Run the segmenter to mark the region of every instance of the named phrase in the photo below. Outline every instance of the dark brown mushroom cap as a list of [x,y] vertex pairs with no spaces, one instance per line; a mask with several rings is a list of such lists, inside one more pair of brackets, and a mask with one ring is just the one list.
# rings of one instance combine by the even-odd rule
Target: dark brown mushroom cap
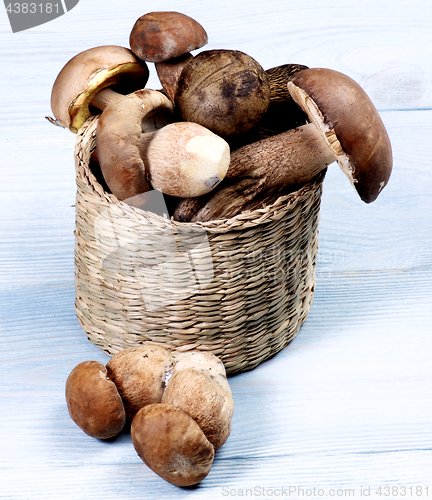
[[207,34],[204,29],[198,22],[186,15],[176,12],[151,12],[140,17],[136,22],[130,34],[130,46],[133,53],[142,60],[156,63],[181,56],[206,44],[208,40]]
[[203,480],[209,472],[214,458],[214,449],[195,420],[182,410],[170,404],[152,404],[141,409],[134,418],[131,428],[131,434],[133,445],[139,456],[148,467],[165,480],[174,485],[184,487],[196,484]]
[[183,120],[197,123],[206,127],[215,133],[225,138],[245,133],[255,127],[270,105],[270,87],[266,73],[259,63],[251,57],[240,51],[215,49],[201,52],[186,65],[181,73],[175,96],[175,104],[180,115]]
[[301,106],[327,139],[333,137],[329,143],[342,169],[350,179],[362,200],[367,203],[373,202],[387,183],[392,169],[392,151],[389,137],[379,114],[371,100],[357,82],[342,73],[330,69],[314,68],[300,71],[294,74],[288,83],[288,88],[294,100]]
[[107,439],[115,436],[120,433],[125,424],[126,418],[123,402],[113,381],[108,378],[106,368],[102,363],[95,361],[86,361],[74,367],[66,382],[66,400],[69,413],[73,421],[89,436],[100,439]]
[[150,73],[145,63],[138,60],[129,49],[119,46],[110,45],[91,48],[76,55],[65,65],[58,75],[54,83],[51,95],[51,108],[56,119],[55,123],[76,132],[92,113],[89,108],[91,101],[97,92],[112,85],[120,94],[126,94],[145,87]]
[[114,355],[106,365],[107,371],[110,378],[116,385],[124,403],[126,413],[127,417],[131,420],[141,408],[147,405],[160,402],[165,388],[165,383],[166,371],[172,362],[170,351],[163,347],[158,345],[145,344],[137,347],[126,349]]

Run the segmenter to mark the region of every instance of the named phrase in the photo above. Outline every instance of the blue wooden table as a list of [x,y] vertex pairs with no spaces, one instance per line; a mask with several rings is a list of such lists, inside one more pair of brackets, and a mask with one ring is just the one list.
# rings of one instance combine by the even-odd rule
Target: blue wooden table
[[[0,498],[11,500],[95,500],[265,498],[419,498],[432,497],[432,6],[430,0],[302,1],[270,0],[264,1],[163,0],[158,2],[81,0],[70,12],[42,26],[12,34],[4,8],[0,7],[1,182],[0,211]],[[76,364],[91,359],[107,362],[108,356],[88,341],[74,314],[74,225],[75,177],[73,154],[75,136],[48,123],[50,92],[55,78],[65,62],[82,50],[102,44],[128,45],[129,32],[138,16],[153,10],[177,10],[198,19],[210,35],[207,48],[233,48],[246,52],[267,68],[289,62],[331,68],[348,74],[363,86],[379,110],[393,143],[394,167],[390,182],[375,203],[364,205],[337,165],[331,166],[325,180],[320,223],[320,242],[315,299],[308,319],[290,345],[255,370],[229,377],[235,403],[231,437],[217,454],[211,472],[197,488],[180,489],[165,482],[149,470],[134,451],[128,432],[107,443],[89,438],[69,419],[64,396],[65,379]],[[147,86],[159,88],[154,70]]]

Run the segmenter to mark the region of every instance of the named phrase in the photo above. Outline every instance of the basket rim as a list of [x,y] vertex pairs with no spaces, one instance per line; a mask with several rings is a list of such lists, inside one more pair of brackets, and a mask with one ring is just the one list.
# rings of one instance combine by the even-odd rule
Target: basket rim
[[[125,213],[150,219],[159,224],[181,227],[197,227],[212,233],[224,232],[239,229],[247,229],[279,219],[294,205],[299,202],[299,198],[306,197],[322,185],[327,169],[325,169],[309,182],[302,186],[297,190],[277,198],[274,203],[252,210],[247,210],[228,218],[216,219],[204,222],[183,222],[165,218],[157,214],[134,207],[120,200],[114,195],[105,191],[89,167],[89,157],[96,147],[96,129],[100,115],[90,116],[78,131],[75,144],[75,163],[77,176],[81,175],[94,194],[110,204],[119,205]],[[84,144],[90,144],[88,159],[83,156]]]

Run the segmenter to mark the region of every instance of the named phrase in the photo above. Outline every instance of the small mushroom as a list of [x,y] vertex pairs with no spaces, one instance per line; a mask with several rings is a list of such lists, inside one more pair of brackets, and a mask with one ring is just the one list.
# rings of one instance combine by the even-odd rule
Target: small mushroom
[[224,178],[230,163],[230,150],[227,142],[201,125],[190,122],[177,122],[168,125],[153,133],[143,134],[139,148],[141,157],[146,167],[147,176],[151,186],[165,194],[178,197],[194,197],[206,194],[215,188]]
[[245,53],[234,50],[211,50],[201,52],[186,65],[181,73],[175,97],[175,105],[182,119],[188,121],[199,123],[224,138],[234,137],[247,132],[257,125],[260,119],[267,110],[270,102],[270,88],[267,76],[259,63]]
[[143,134],[143,129],[148,132],[164,126],[170,121],[170,117],[173,113],[173,107],[169,99],[160,92],[148,89],[144,89],[135,92],[113,102],[105,108],[97,124],[96,137],[96,145],[100,167],[104,178],[112,193],[120,200],[128,199],[150,190],[144,163],[140,155],[139,147]]
[[129,49],[118,46],[109,45],[92,48],[80,53],[71,59],[63,68],[58,75],[54,83],[51,95],[51,106],[55,119],[47,117],[50,122],[56,125],[67,128],[76,133],[90,115],[94,114],[95,108],[101,111],[112,101],[136,90],[144,88],[148,80],[149,74],[148,68],[144,61],[139,61]]
[[172,104],[161,92],[147,89],[136,92],[113,103],[104,110],[97,126],[96,140],[100,167],[105,180],[111,191],[119,200],[130,199],[153,188],[167,195],[179,197],[197,196],[210,192],[223,178],[228,168],[230,160],[229,145],[221,138],[204,127],[194,123],[180,122],[168,124],[152,133],[149,125],[143,133],[143,118],[149,123],[148,115],[161,108],[171,113]]
[[163,347],[155,344],[144,344],[144,345],[123,350],[114,355],[109,361],[106,366],[107,372],[110,378],[116,385],[123,402],[125,409],[127,418],[131,420],[141,408],[147,405],[160,402],[165,388],[166,373],[173,361],[171,357],[170,351]]
[[388,181],[392,168],[392,154],[390,141],[382,120],[368,96],[356,82],[342,73],[327,69],[304,69],[291,76],[287,87],[295,102],[305,111],[312,122],[297,128],[237,149],[231,155],[231,162],[224,181],[205,199],[181,200],[173,212],[174,219],[182,221],[206,221],[216,218],[231,217],[242,211],[257,208],[261,203],[273,200],[284,190],[294,189],[311,180],[335,160],[346,174],[364,202],[369,203],[375,200]]
[[157,73],[163,88],[170,100],[174,102],[174,97],[178,80],[181,72],[186,63],[193,57],[190,52],[201,47],[207,43],[208,39],[207,34],[202,26],[195,20],[184,14],[176,12],[150,12],[140,17],[135,23],[130,35],[130,46],[133,53],[143,61],[154,62]]
[[162,398],[162,403],[171,404],[183,410],[196,421],[216,451],[224,444],[230,435],[232,414],[234,409],[234,403],[222,361],[210,352],[191,351],[184,353],[173,353],[174,364]]
[[182,487],[190,486],[200,483],[208,474],[214,459],[214,448],[194,419],[182,410],[170,404],[151,404],[143,408],[136,414],[131,426],[131,436],[134,448],[145,464],[154,472],[171,484]]
[[126,416],[124,406],[120,395],[113,381],[108,377],[106,368],[102,363],[95,361],[85,361],[76,366],[67,378],[65,395],[69,413],[73,421],[89,436],[100,439],[112,438],[121,432],[126,422]]

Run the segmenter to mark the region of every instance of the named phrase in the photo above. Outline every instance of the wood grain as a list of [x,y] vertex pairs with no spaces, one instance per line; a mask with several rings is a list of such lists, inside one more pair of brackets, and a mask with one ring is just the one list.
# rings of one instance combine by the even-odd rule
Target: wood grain
[[[307,0],[296,4],[272,0],[265,2],[160,1],[157,10],[177,10],[196,18],[210,34],[208,48],[236,48],[254,57],[267,69],[287,62],[332,68],[348,74],[364,87],[380,111],[394,147],[394,169],[388,185],[374,204],[364,205],[341,171],[334,163],[325,178],[320,227],[320,245],[315,298],[310,315],[295,340],[277,355],[254,370],[229,378],[236,406],[231,437],[218,452],[210,474],[197,489],[179,489],[164,482],[145,467],[135,452],[127,431],[111,442],[96,441],[83,434],[69,418],[64,398],[65,379],[75,365],[89,358],[106,362],[109,358],[87,340],[75,317],[73,260],[75,186],[73,157],[74,135],[48,124],[50,90],[54,79],[67,60],[80,51],[101,44],[128,45],[129,31],[137,18],[155,7],[133,0],[126,3],[82,0],[71,12],[53,21],[28,31],[12,34],[3,10],[0,29],[1,160],[0,211],[0,498],[10,500],[164,499],[173,498],[213,499],[232,498],[261,487],[261,498],[273,498],[277,487],[321,488],[328,499],[330,488],[355,489],[354,498],[361,498],[360,489],[371,485],[371,499],[379,485],[428,487],[431,496],[432,389],[432,195],[432,96],[432,10],[430,1],[337,0],[330,3]],[[159,88],[152,66],[149,88]]]

